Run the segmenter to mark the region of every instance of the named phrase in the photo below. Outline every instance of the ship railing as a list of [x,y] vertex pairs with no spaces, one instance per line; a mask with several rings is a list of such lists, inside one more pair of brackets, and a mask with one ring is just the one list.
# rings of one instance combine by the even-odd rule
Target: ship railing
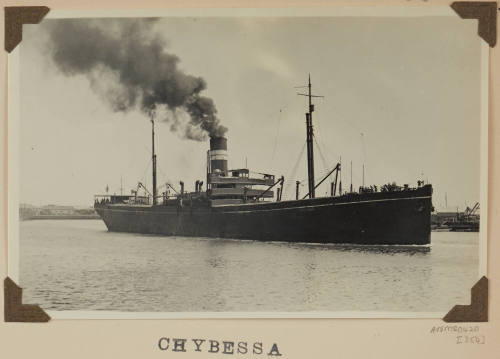
[[94,195],[94,206],[97,206],[111,204],[144,204],[146,205],[150,203],[150,198],[147,196],[125,195],[111,195],[108,194],[104,195]]
[[268,191],[264,194],[265,190],[260,189],[238,188],[213,188],[210,193],[212,197],[223,196],[237,196],[241,198],[246,197],[250,198],[252,197],[256,197],[261,195],[266,198],[271,198],[275,195],[273,191]]
[[262,177],[233,176],[223,176],[217,173],[210,173],[208,179],[210,184],[229,184],[252,185],[262,185],[267,186],[272,185],[275,181],[274,176],[270,175],[262,175]]

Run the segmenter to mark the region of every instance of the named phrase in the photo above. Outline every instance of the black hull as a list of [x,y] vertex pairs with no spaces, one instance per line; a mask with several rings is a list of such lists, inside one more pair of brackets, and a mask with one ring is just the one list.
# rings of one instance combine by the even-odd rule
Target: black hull
[[96,210],[110,231],[183,236],[210,237],[272,241],[323,243],[386,244],[421,245],[429,244],[431,229],[430,222],[432,187],[428,185],[421,188],[404,191],[361,194],[350,194],[338,197],[330,197],[302,200],[265,203],[218,206],[201,205],[167,206],[138,206],[114,204],[96,205]]

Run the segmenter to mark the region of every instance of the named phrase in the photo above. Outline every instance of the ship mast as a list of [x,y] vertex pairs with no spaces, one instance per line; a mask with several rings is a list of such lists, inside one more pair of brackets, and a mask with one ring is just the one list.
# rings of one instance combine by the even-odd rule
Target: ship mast
[[155,119],[151,118],[152,128],[152,168],[153,174],[152,172],[153,178],[152,176],[153,184],[153,189],[152,193],[153,199],[153,205],[157,205],[157,187],[156,168],[156,164],[155,143],[155,137],[154,124],[154,120]]
[[308,111],[306,114],[306,132],[307,154],[308,180],[309,198],[315,198],[315,191],[314,168],[313,138],[314,136],[312,121],[312,112],[314,112],[314,106],[312,103],[312,97],[324,97],[322,96],[312,95],[311,90],[311,82],[310,75],[309,73],[308,88],[308,93],[306,94],[298,93],[298,95],[306,96],[308,97],[309,105]]

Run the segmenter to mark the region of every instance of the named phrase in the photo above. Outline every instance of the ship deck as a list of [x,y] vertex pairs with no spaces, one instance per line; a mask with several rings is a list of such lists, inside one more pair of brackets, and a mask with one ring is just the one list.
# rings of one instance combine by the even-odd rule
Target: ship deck
[[427,185],[422,187],[400,191],[384,192],[358,193],[355,192],[333,197],[319,197],[311,199],[288,200],[282,201],[269,201],[227,204],[216,204],[212,203],[208,200],[202,201],[183,201],[182,205],[177,201],[170,201],[166,204],[149,205],[141,204],[114,203],[101,205],[97,205],[96,208],[112,208],[117,211],[144,211],[165,212],[194,210],[198,211],[229,212],[269,211],[280,210],[303,209],[318,207],[368,204],[374,204],[378,202],[386,202],[404,200],[430,199],[432,195],[432,185]]
[[234,209],[234,210],[241,209],[245,210],[266,208],[267,209],[278,209],[304,207],[328,205],[342,205],[366,203],[407,199],[423,199],[432,197],[432,186],[428,185],[419,188],[389,192],[355,193],[348,193],[340,196],[330,197],[319,197],[311,199],[288,200],[276,202],[261,202],[257,203],[253,202],[233,204],[228,204],[212,205],[212,208],[217,209],[229,210]]

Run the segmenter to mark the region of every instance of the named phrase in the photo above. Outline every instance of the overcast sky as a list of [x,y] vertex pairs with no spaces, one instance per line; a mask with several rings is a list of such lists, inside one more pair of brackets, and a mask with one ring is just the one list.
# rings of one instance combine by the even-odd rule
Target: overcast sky
[[[285,197],[293,197],[295,180],[303,180],[302,194],[307,192],[306,157],[304,153],[294,174],[305,139],[306,98],[296,95],[296,86],[305,85],[310,72],[314,92],[325,97],[317,100],[313,119],[317,142],[315,158],[317,180],[342,157],[342,183],[346,190],[350,183],[350,162],[353,162],[353,186],[361,186],[363,162],[365,166],[365,183],[378,185],[394,181],[415,186],[418,179],[428,180],[434,187],[434,205],[439,209],[443,207],[446,192],[449,207],[472,205],[479,199],[480,67],[480,39],[476,34],[477,21],[463,21],[457,17],[387,18],[379,17],[299,18],[162,18],[150,30],[167,40],[165,51],[180,57],[179,67],[187,74],[203,77],[208,85],[203,94],[214,100],[221,121],[228,129],[229,168],[244,167],[246,158],[251,170],[285,176]],[[48,29],[55,20],[45,20],[39,25],[25,25],[21,47],[21,120],[20,199],[22,203],[92,205],[94,193],[104,193],[107,184],[112,192],[119,193],[121,176],[126,194],[141,180],[151,187],[150,121],[141,111],[115,112],[84,75],[66,76],[53,64],[48,47]],[[158,183],[185,181],[188,190],[192,190],[196,179],[205,179],[207,141],[201,142],[185,139],[180,132],[171,132],[169,124],[159,122],[157,126]],[[326,182],[316,193],[322,196],[329,188]],[[102,77],[102,86],[108,86],[109,78]]]

